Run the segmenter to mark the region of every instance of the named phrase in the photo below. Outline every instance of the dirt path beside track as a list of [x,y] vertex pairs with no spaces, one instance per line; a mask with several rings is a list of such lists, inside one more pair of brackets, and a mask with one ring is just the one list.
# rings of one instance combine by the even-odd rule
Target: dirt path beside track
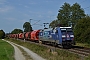
[[[20,52],[16,46],[19,46],[20,48],[24,49],[24,51],[26,51],[28,55],[30,55],[32,57],[33,60],[47,60],[39,56],[40,56],[30,50],[24,47],[9,41],[3,40],[9,43],[15,48],[16,51],[15,51],[15,54],[16,56],[15,57],[16,60],[25,60],[24,56],[22,56],[22,54],[21,54],[22,52]],[[17,54],[17,55],[16,55]],[[20,59],[19,59],[20,58]]]
[[11,42],[4,40],[5,41],[12,45],[14,48],[15,54],[14,52],[15,55],[14,56],[15,60],[25,60],[25,57],[24,56],[18,47],[11,43]]

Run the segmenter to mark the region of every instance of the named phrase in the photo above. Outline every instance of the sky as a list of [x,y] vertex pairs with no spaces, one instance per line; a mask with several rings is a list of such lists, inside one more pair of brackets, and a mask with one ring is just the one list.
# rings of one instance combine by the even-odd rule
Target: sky
[[[22,29],[23,31],[23,24],[26,22],[30,22],[32,26],[33,30],[43,29],[44,27],[43,23],[50,23],[52,21],[57,19],[58,11],[62,5],[66,2],[70,4],[71,5],[72,5],[77,2],[81,7],[82,8],[84,9],[85,13],[85,14],[89,14],[90,16],[90,0],[0,0],[0,29],[4,30],[4,32],[8,33],[15,29]],[[48,26],[49,25],[45,26],[48,27]]]

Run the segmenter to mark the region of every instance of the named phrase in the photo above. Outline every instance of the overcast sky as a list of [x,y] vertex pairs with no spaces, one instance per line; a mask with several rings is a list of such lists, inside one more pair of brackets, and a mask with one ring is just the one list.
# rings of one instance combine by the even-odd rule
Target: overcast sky
[[[80,7],[83,8],[86,14],[90,14],[90,0],[0,0],[0,29],[4,30],[6,33],[10,32],[14,29],[16,28],[24,30],[23,29],[23,25],[25,22],[29,22],[30,20],[31,19],[32,19],[31,22],[31,24],[34,30],[37,29],[42,29],[43,27],[43,23],[47,23],[47,22],[49,23],[53,20],[57,19],[58,11],[62,5],[66,2],[70,4],[71,5],[77,2],[78,3],[82,6]],[[38,24],[40,25],[37,25]]]

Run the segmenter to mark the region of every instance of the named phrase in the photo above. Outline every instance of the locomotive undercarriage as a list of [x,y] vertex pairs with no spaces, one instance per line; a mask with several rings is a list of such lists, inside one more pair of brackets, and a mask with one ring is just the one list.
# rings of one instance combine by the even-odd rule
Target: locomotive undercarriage
[[75,46],[75,42],[71,40],[65,40],[67,41],[63,41],[62,44],[63,48],[71,48],[74,44]]

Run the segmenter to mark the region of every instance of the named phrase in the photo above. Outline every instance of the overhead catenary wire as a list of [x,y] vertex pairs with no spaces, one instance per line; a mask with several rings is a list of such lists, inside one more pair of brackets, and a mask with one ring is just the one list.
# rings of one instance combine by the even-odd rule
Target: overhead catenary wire
[[31,25],[37,25],[37,23],[41,20],[38,21]]

